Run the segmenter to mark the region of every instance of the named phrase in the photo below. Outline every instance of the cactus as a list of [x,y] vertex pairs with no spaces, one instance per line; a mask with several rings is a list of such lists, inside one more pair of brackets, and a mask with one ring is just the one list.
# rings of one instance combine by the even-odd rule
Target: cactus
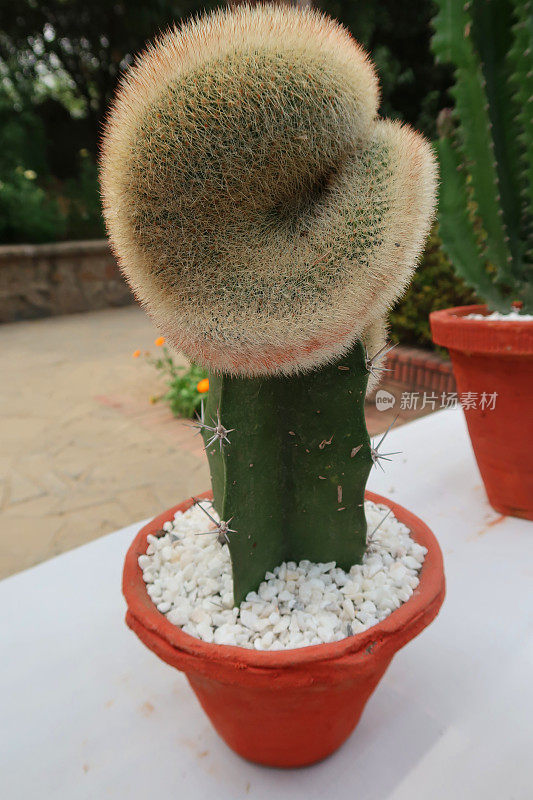
[[439,10],[434,22],[433,49],[438,60],[452,63],[455,68],[455,85],[452,90],[455,103],[454,115],[444,112],[440,117],[438,151],[442,179],[439,208],[439,224],[444,247],[458,273],[484,298],[491,309],[506,312],[514,302],[526,312],[533,309],[533,4],[528,0],[436,0]]
[[215,506],[221,520],[212,531],[231,549],[236,604],[262,581],[266,571],[285,560],[335,561],[346,569],[361,558],[366,545],[364,490],[370,467],[381,455],[371,448],[364,420],[364,393],[378,379],[385,353],[386,312],[410,280],[433,214],[436,170],[430,146],[409,127],[377,118],[378,82],[368,57],[341,26],[316,11],[278,6],[241,7],[220,11],[166,34],[140,57],[123,81],[107,122],[100,163],[105,218],[118,261],[137,295],[172,344],[209,369],[210,391],[199,422],[209,459]]

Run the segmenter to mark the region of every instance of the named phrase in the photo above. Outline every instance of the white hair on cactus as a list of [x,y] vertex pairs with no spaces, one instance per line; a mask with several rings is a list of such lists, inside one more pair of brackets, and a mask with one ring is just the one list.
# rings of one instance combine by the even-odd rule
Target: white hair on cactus
[[407,126],[377,119],[378,82],[368,57],[342,26],[316,11],[278,6],[241,6],[202,17],[168,33],[149,47],[124,78],[108,118],[101,157],[101,177],[105,216],[111,241],[123,271],[136,294],[170,342],[200,364],[235,375],[286,374],[312,369],[343,354],[381,319],[406,286],[424,242],[433,215],[436,180],[435,162],[429,143]]

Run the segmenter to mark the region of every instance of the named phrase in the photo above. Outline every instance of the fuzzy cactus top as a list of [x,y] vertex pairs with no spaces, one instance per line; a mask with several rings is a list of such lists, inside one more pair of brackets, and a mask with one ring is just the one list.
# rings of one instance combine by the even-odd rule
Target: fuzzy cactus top
[[361,337],[378,342],[385,312],[403,290],[416,263],[433,214],[436,178],[434,159],[428,143],[407,126],[376,118],[379,94],[375,72],[367,56],[343,27],[318,12],[280,6],[242,6],[208,15],[167,33],[144,52],[124,78],[107,122],[101,161],[101,176],[106,223],[121,266],[136,293],[165,335],[195,361],[228,374],[259,375],[305,371],[337,358]]

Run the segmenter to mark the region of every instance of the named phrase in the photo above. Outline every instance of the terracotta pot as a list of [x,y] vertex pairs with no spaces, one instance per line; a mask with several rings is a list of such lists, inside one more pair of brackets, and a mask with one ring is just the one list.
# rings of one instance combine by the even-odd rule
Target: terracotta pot
[[[463,406],[473,448],[490,504],[501,513],[533,520],[533,322],[464,319],[470,313],[488,314],[486,305],[475,305],[432,312],[430,318],[432,332],[435,343],[448,348],[452,362],[459,396],[469,392],[476,402],[475,407]],[[493,409],[490,396],[497,392]],[[488,402],[481,402],[484,394],[488,397]]]
[[[167,663],[183,671],[215,728],[231,748],[246,759],[269,766],[288,767],[308,765],[326,757],[338,748],[354,729],[368,700],[395,653],[434,619],[444,599],[445,584],[441,551],[432,533],[422,521],[403,508],[377,495],[367,492],[367,498],[387,505],[411,530],[416,541],[428,548],[419,586],[410,599],[385,620],[367,631],[334,643],[281,651],[263,652],[232,646],[210,644],[190,636],[172,624],[158,611],[148,595],[137,557],[146,552],[148,534],[158,532],[177,510],[185,510],[192,505],[192,498],[161,514],[141,530],[128,550],[123,573],[123,590],[128,606],[126,622],[143,642]],[[210,492],[200,497],[212,497]]]

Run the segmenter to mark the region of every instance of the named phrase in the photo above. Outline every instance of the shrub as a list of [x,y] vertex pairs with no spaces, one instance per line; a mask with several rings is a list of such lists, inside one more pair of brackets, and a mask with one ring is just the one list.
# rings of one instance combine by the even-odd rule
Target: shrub
[[103,238],[105,234],[105,230],[101,210],[98,186],[98,174],[96,165],[92,157],[86,149],[81,149],[79,155],[79,172],[78,177],[69,179],[65,184],[63,192],[66,209],[66,239],[80,239]]
[[430,49],[431,30],[430,21],[434,11],[432,2],[425,0],[411,0],[407,3],[401,3],[396,0],[315,0],[314,4],[329,13],[347,26],[357,41],[371,51],[378,73],[382,90],[380,112],[384,116],[401,119],[413,125],[430,137],[434,137],[436,132],[435,123],[439,110],[448,104],[447,89],[452,83],[452,71],[448,65],[436,64]]
[[[164,345],[164,337],[159,337],[155,342],[157,346],[161,348],[160,355],[153,357],[147,354],[147,361],[161,372],[166,381],[168,388],[167,392],[161,396],[153,398],[154,402],[163,401],[168,403],[171,411],[177,417],[192,418],[200,409],[202,398],[207,391],[205,382],[207,378],[207,371],[197,365],[191,364],[187,367],[176,364],[171,353]],[[135,351],[134,356],[140,356],[140,351]]]
[[6,243],[53,241],[62,238],[65,226],[56,201],[47,194],[36,182],[37,174],[32,170],[17,166],[8,173],[0,176],[0,241]]
[[436,225],[432,231],[419,267],[416,271],[409,288],[401,301],[390,314],[390,329],[391,339],[402,344],[434,348],[429,325],[429,313],[435,310],[479,302],[475,294],[454,271],[443,250]]

